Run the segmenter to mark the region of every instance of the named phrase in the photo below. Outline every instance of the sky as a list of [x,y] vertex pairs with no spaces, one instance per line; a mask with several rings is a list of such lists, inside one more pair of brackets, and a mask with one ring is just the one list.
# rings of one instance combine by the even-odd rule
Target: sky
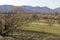
[[35,6],[46,7],[54,9],[55,8],[60,7],[60,0],[0,0],[0,5],[9,5],[22,6],[22,5]]

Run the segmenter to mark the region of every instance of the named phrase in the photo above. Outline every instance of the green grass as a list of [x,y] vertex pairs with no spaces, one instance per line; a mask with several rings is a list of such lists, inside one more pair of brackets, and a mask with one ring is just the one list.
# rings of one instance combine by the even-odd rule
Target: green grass
[[[42,24],[31,24],[33,23],[25,25],[22,26],[22,30],[29,30],[41,32],[43,31],[48,33],[52,33],[55,34],[60,35],[60,25],[58,25],[56,20],[54,20],[52,21],[56,24],[51,26],[51,28],[46,22],[45,24],[46,20],[38,20],[40,21],[35,21],[35,23],[44,23]],[[45,25],[46,24],[48,25]],[[56,26],[57,25],[59,26]]]

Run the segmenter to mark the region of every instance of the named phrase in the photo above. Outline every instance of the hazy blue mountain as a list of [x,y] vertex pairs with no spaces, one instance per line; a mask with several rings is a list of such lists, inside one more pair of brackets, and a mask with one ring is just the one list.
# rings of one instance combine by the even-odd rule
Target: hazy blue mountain
[[[26,12],[35,12],[48,13],[59,12],[60,14],[60,7],[55,9],[51,9],[47,7],[43,7],[35,6],[37,7],[27,6],[19,6],[7,5],[0,5],[0,11],[4,12],[5,10],[5,12],[10,11],[14,9],[16,12],[16,8],[17,10],[18,12],[20,8],[24,10]],[[17,8],[18,6],[19,8],[18,10]],[[15,10],[14,8],[15,6]]]
[[27,12],[38,12],[45,13],[49,13],[53,12],[53,10],[47,7],[40,7],[36,6],[38,7],[26,6],[21,6],[22,9]]
[[0,5],[0,10],[7,11],[12,7],[14,6],[12,5]]
[[60,13],[60,7],[56,8],[55,7],[54,11]]

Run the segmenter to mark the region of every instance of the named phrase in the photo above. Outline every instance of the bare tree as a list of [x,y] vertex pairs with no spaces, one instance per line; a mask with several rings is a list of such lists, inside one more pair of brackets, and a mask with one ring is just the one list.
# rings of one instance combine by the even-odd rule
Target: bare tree
[[13,14],[8,13],[6,14],[2,14],[0,22],[0,34],[5,35],[10,35],[8,34],[15,32],[13,31],[17,30],[17,28],[22,26],[23,25],[28,24],[28,23],[32,21],[28,19],[26,21],[25,18],[27,17],[24,16],[23,18],[23,14],[21,17],[20,14],[16,14],[12,13]]

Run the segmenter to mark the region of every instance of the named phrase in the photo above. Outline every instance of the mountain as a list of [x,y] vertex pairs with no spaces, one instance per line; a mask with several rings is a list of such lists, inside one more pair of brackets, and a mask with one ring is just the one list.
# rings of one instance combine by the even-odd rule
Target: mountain
[[11,5],[0,5],[0,10],[7,11],[11,8],[15,6]]
[[35,6],[37,7],[27,6],[23,5],[25,6],[19,6],[7,5],[0,5],[0,12],[8,12],[6,11],[11,12],[9,11],[13,12],[12,11],[18,12],[22,10],[26,11],[24,12],[30,12],[28,13],[33,12],[37,12],[44,13],[48,13],[59,12],[60,14],[60,6],[59,8],[51,9],[47,7],[43,7]]
[[60,13],[60,7],[56,8],[55,7],[54,11]]
[[47,13],[52,13],[53,11],[53,10],[47,7],[40,7],[36,6],[38,7],[26,6],[21,6],[22,9],[27,12],[36,12]]

